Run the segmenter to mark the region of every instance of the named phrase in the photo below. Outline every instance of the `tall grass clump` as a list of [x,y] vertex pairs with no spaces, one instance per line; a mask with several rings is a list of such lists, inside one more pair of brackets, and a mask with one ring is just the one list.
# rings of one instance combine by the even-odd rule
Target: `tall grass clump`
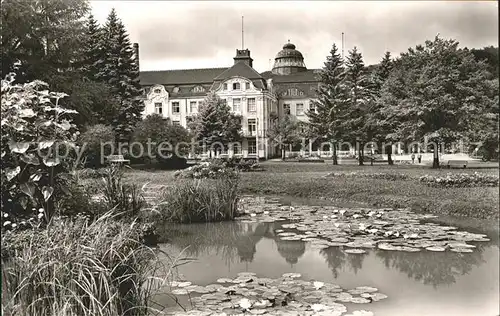
[[239,181],[237,177],[225,177],[214,179],[180,179],[176,180],[175,184],[165,190],[162,194],[161,201],[158,206],[159,211],[164,220],[183,223],[204,222],[210,222],[230,220],[237,216],[238,192],[238,183]]
[[32,315],[43,316],[90,315],[115,316],[120,315],[131,316],[150,315],[153,310],[148,304],[161,282],[156,281],[155,275],[169,275],[168,271],[158,271],[167,268],[158,259],[154,250],[143,245],[140,240],[141,232],[136,222],[126,223],[115,219],[112,213],[106,213],[92,222],[86,217],[80,216],[71,219],[55,218],[43,229],[35,228],[17,232],[8,232],[2,238],[2,315]]

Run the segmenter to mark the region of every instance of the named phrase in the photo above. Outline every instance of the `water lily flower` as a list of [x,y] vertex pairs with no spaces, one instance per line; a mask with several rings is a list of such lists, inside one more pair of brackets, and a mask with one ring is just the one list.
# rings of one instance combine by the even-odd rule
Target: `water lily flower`
[[354,214],[353,217],[353,218],[358,219],[356,218],[362,217],[358,214]]
[[326,306],[322,304],[313,304],[312,306],[311,304],[311,309],[316,312],[318,312],[326,309]]
[[251,213],[250,215],[251,217],[255,217],[256,215],[256,213]]
[[372,212],[371,210],[368,214],[369,217],[373,216],[376,212],[372,210]]
[[328,217],[329,216],[325,215],[324,214],[323,219],[328,219]]
[[346,212],[346,210],[341,210],[339,211],[341,215],[344,215]]
[[334,226],[338,228],[340,225],[339,223],[335,223]]
[[17,226],[16,222],[15,224],[14,222],[11,226],[12,228],[16,228]]
[[393,231],[386,231],[384,234],[385,236],[389,236],[393,234]]
[[317,290],[318,290],[324,286],[324,282],[315,281],[314,283],[313,281],[313,285],[316,289]]
[[367,228],[366,224],[362,223],[360,223],[359,226],[359,230],[365,230]]
[[265,215],[269,214],[269,211],[264,211],[263,214],[265,214]]
[[252,305],[250,301],[246,298],[244,298],[240,300],[239,303],[238,303],[240,307],[244,310],[248,310]]

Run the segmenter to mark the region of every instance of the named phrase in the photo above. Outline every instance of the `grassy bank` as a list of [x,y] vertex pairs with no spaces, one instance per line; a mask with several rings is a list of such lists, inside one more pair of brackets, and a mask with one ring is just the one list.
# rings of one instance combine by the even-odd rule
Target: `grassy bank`
[[[35,315],[46,316],[57,315],[61,316],[70,315],[126,315],[151,315],[150,300],[159,282],[152,282],[156,270],[165,267],[155,260],[156,254],[154,250],[143,245],[141,241],[141,231],[136,223],[125,223],[116,219],[109,213],[93,221],[83,217],[67,219],[54,219],[46,228],[40,229],[35,228],[14,233],[8,232],[2,238],[2,315]],[[169,275],[165,270],[159,275]]]
[[[346,165],[334,166],[330,164],[266,162],[262,164],[266,171],[262,172],[241,173],[239,188],[240,193],[249,194],[291,196],[309,198],[326,198],[339,203],[345,204],[351,202],[361,203],[368,206],[387,207],[410,207],[414,210],[446,215],[464,216],[475,218],[498,219],[499,187],[445,188],[430,187],[418,181],[419,177],[426,175],[444,176],[448,173],[475,173],[498,174],[498,169],[490,168],[466,169],[431,169],[427,167],[412,165],[400,165],[390,166],[384,165],[366,166]],[[134,171],[126,173],[126,180],[139,184],[148,182],[156,184],[165,184],[174,180],[173,172],[165,171],[154,172]],[[324,178],[329,172],[340,173],[344,172],[371,173],[386,173],[403,175],[408,179],[402,180],[373,179],[368,177],[341,177]]]
[[[446,215],[465,216],[476,218],[489,218],[498,219],[499,187],[447,188],[430,187],[418,181],[419,177],[427,174],[444,176],[448,173],[479,172],[485,173],[498,174],[498,169],[442,169],[436,170],[414,166],[391,166],[381,165],[360,167],[351,165],[345,166],[335,166],[324,164],[309,164],[265,163],[266,173],[249,173],[243,175],[240,187],[243,193],[271,195],[280,195],[310,198],[317,198],[321,197],[344,203],[350,201],[363,203],[369,206],[392,207],[410,207],[414,210]],[[368,177],[323,177],[330,172],[387,173],[407,175],[408,179],[400,180],[373,179]]]

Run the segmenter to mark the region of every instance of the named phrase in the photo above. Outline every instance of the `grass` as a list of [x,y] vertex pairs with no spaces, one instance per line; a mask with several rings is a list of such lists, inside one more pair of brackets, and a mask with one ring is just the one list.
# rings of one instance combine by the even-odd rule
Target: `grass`
[[237,215],[238,192],[238,179],[222,178],[220,179],[177,179],[175,185],[169,187],[161,194],[158,210],[163,220],[182,223],[205,222],[209,222],[229,220],[233,219]]
[[[273,195],[309,198],[324,198],[344,205],[349,203],[380,207],[410,207],[415,211],[446,215],[461,216],[484,219],[498,219],[499,187],[451,188],[433,188],[419,182],[418,178],[424,175],[443,176],[449,173],[471,173],[476,172],[490,174],[498,174],[498,168],[491,168],[445,169],[436,169],[415,165],[396,165],[392,166],[377,164],[373,166],[342,165],[334,166],[328,163],[310,163],[266,162],[261,164],[265,171],[253,173],[242,173],[240,179],[239,192],[243,194]],[[133,171],[126,173],[125,178],[138,184],[148,182],[158,184],[164,184],[173,182],[173,172],[160,171],[156,172]],[[367,177],[351,177],[333,178],[323,177],[331,172],[338,173],[346,172],[403,174],[407,176],[407,180],[397,180],[375,179]]]
[[123,315],[127,316],[151,315],[150,299],[159,285],[159,281],[154,281],[154,275],[169,275],[168,271],[158,271],[166,266],[156,259],[157,253],[140,242],[140,230],[135,222],[129,223],[117,221],[109,212],[92,222],[83,217],[67,219],[55,219],[46,228],[21,231],[2,237],[2,315],[26,315],[49,316],[89,315],[110,316]]

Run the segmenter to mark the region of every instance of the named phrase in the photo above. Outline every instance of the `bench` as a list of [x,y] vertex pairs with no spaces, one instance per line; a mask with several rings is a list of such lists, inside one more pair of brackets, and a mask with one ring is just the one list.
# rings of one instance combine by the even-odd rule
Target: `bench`
[[463,167],[465,169],[468,163],[468,161],[464,160],[448,160],[447,164],[447,168],[451,168],[452,166],[459,167]]
[[111,155],[106,157],[108,163],[130,163],[130,160],[126,159],[125,160],[123,155]]

